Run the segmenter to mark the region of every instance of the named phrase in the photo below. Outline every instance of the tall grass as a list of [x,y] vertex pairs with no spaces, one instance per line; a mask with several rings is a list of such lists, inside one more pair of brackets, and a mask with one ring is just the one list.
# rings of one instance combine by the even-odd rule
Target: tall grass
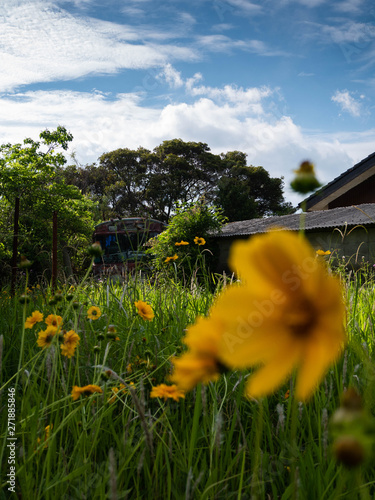
[[[343,389],[353,385],[360,392],[368,410],[373,413],[375,405],[374,324],[375,286],[370,275],[364,280],[357,275],[343,281],[348,302],[348,326],[349,342],[342,358],[327,374],[326,378],[308,403],[298,403],[293,397],[294,379],[290,380],[271,397],[258,401],[244,399],[243,390],[249,372],[228,373],[215,383],[199,387],[178,402],[150,398],[151,387],[166,381],[171,369],[170,358],[184,350],[181,341],[185,329],[197,316],[206,314],[217,292],[198,287],[185,287],[172,280],[148,280],[137,275],[124,284],[84,282],[67,301],[68,286],[62,288],[62,301],[50,305],[51,290],[47,287],[31,289],[29,304],[19,304],[19,296],[11,298],[5,289],[0,296],[0,325],[3,341],[0,377],[1,397],[1,498],[44,499],[195,499],[298,499],[375,498],[374,467],[370,461],[353,470],[347,470],[332,457],[330,419],[340,404]],[[38,326],[24,330],[25,318],[35,310],[62,315],[65,330],[74,329],[81,338],[75,357],[68,359],[61,355],[57,335],[50,348],[42,349],[36,345]],[[7,399],[10,386],[16,389],[16,494],[8,490],[8,448]],[[71,396],[72,386],[99,385],[104,392],[74,401]],[[138,315],[133,303],[139,299],[151,304],[156,316],[152,321],[145,321]],[[98,306],[103,314],[95,321],[87,319],[87,310],[92,305]],[[107,333],[109,325],[115,325],[117,340]],[[120,382],[126,386],[116,393],[111,389],[120,388]]]

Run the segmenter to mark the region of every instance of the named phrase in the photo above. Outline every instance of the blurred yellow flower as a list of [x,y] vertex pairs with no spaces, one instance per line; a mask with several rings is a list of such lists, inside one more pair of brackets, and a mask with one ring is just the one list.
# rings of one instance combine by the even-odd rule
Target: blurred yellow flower
[[38,311],[33,311],[35,312],[32,312],[31,316],[27,317],[27,318],[24,325],[25,329],[30,328],[31,328],[38,322],[44,321],[43,320],[43,315],[42,313]]
[[169,386],[165,384],[160,384],[160,385],[153,387],[149,397],[154,398],[164,398],[165,402],[169,398],[173,399],[178,402],[179,398],[185,398],[185,394],[176,384]]
[[73,330],[71,330],[67,332],[63,335],[64,341],[62,345],[61,343],[61,354],[70,358],[74,356],[75,350],[78,344],[79,344],[80,338],[78,334]]
[[137,309],[138,314],[145,320],[151,321],[154,317],[155,316],[151,306],[145,302],[144,302],[140,300],[134,303],[134,304]]
[[186,392],[190,391],[199,383],[207,384],[211,381],[215,381],[219,379],[220,375],[217,363],[215,359],[208,356],[206,357],[197,355],[188,351],[180,357],[171,359],[174,366],[174,370],[172,374],[169,378],[170,381],[176,383],[180,389]]
[[324,256],[332,254],[330,253],[332,252],[328,250],[326,251],[320,249],[316,251],[316,254],[319,256]]
[[206,244],[206,240],[202,237],[200,237],[196,236],[194,239],[194,243],[201,246],[201,245],[205,245]]
[[328,368],[339,356],[346,339],[344,327],[345,309],[341,287],[338,279],[328,273],[324,265],[316,259],[314,250],[304,238],[291,232],[278,230],[254,236],[249,241],[239,241],[233,244],[229,264],[241,279],[242,285],[229,287],[218,299],[211,311],[211,317],[225,324],[218,348],[218,357],[223,364],[233,369],[262,365],[250,379],[247,385],[247,396],[256,398],[270,394],[285,381],[294,368],[298,367],[298,376],[296,388],[296,398],[306,400],[312,393]]
[[87,314],[87,318],[93,320],[97,320],[101,315],[102,314],[100,308],[95,306],[92,306],[88,309]]
[[50,314],[45,320],[45,322],[46,324],[57,328],[63,324],[63,319],[61,316],[53,314]]
[[176,246],[184,246],[189,245],[189,242],[182,240],[180,242],[176,242],[175,245]]
[[84,396],[88,396],[94,393],[101,393],[103,392],[101,388],[99,386],[95,385],[88,385],[83,387],[73,386],[72,392],[71,394],[74,401],[78,399],[81,395]]
[[50,325],[48,326],[47,326],[46,330],[42,331],[39,332],[37,341],[37,345],[43,349],[50,346],[52,342],[54,336],[56,335],[57,331],[57,327]]
[[175,256],[167,257],[164,262],[167,263],[171,261],[174,261],[178,259],[178,258],[177,254],[173,255]]
[[199,317],[196,323],[188,328],[187,333],[182,341],[188,346],[189,350],[179,358],[172,358],[172,362],[174,370],[169,380],[177,384],[183,391],[187,392],[191,390],[199,383],[205,383],[218,380],[220,374],[225,368],[223,364],[219,359],[219,352],[220,340],[223,334],[223,322],[214,318],[207,318]]

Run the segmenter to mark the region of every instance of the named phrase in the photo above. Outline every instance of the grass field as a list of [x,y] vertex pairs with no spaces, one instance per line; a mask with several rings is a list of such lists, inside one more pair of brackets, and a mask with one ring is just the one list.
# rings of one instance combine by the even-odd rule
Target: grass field
[[[151,388],[167,382],[173,356],[178,356],[185,348],[181,340],[187,326],[193,324],[198,316],[207,314],[214,299],[227,283],[220,279],[215,291],[197,286],[184,286],[171,280],[147,279],[136,275],[123,285],[86,280],[72,288],[66,283],[54,300],[48,286],[38,286],[25,291],[29,299],[22,303],[23,288],[12,298],[8,289],[1,290],[0,307],[1,464],[1,498],[44,499],[283,499],[375,499],[375,469],[373,459],[373,417],[375,406],[374,325],[375,282],[371,275],[341,274],[347,305],[347,332],[349,340],[342,356],[330,369],[314,394],[305,404],[294,399],[294,377],[269,396],[258,400],[244,398],[244,386],[252,371],[232,371],[222,375],[219,381],[201,385],[177,400],[150,397]],[[343,392],[353,386],[361,396],[363,405],[358,422],[349,422],[353,434],[363,436],[365,453],[359,466],[349,468],[337,462],[332,446],[335,436],[331,421],[339,408]],[[44,348],[37,344],[39,332],[47,329],[46,319],[50,315],[62,316],[61,330],[77,332],[81,340],[71,357],[62,355],[61,335],[46,336]],[[155,316],[150,322],[139,314],[135,305],[138,300],[151,305]],[[83,387],[89,385],[98,386],[101,392],[83,394],[75,400],[72,396],[73,386]],[[35,310],[44,316],[30,328],[25,328],[25,322]],[[95,314],[90,320],[87,314],[91,307]]]

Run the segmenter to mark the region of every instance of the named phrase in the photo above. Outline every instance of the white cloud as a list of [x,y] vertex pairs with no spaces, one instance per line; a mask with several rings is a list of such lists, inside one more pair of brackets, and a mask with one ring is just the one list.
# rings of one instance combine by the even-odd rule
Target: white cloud
[[172,60],[195,60],[199,57],[194,50],[176,45],[160,43],[172,35],[145,28],[141,29],[98,20],[93,18],[74,16],[54,6],[49,1],[33,0],[27,2],[8,0],[3,0],[0,15],[2,22],[0,34],[0,45],[2,49],[0,59],[1,70],[0,91],[9,91],[22,85],[48,81],[74,79],[93,74],[113,74],[123,69],[141,69],[162,66]]
[[345,111],[355,117],[359,117],[361,114],[361,104],[351,95],[349,91],[346,90],[342,91],[337,90],[331,98],[331,100],[339,105],[342,111]]
[[235,40],[225,35],[219,34],[212,35],[203,35],[196,38],[198,47],[214,52],[224,52],[229,53],[234,49],[241,50],[263,56],[286,56],[290,55],[286,52],[269,48],[262,40]]
[[184,83],[181,76],[181,73],[174,69],[172,65],[168,63],[163,69],[157,76],[156,78],[163,81],[164,80],[169,86],[171,88],[175,89],[181,87]]
[[[63,125],[72,132],[74,139],[72,148],[82,164],[94,162],[104,152],[123,147],[136,148],[140,146],[152,149],[164,140],[175,138],[194,141],[206,142],[214,153],[238,150],[247,152],[249,165],[261,165],[269,171],[272,176],[284,176],[287,187],[292,177],[292,172],[302,160],[309,159],[314,162],[321,182],[326,183],[369,154],[373,152],[373,130],[363,134],[316,135],[302,130],[290,117],[277,113],[271,114],[272,106],[267,106],[267,101],[278,94],[269,89],[238,89],[230,86],[222,89],[207,88],[206,95],[199,95],[192,103],[182,102],[167,105],[159,109],[146,105],[139,94],[120,94],[113,96],[98,92],[92,93],[82,93],[69,91],[31,92],[14,94],[0,98],[0,143],[19,142],[26,137],[37,138],[41,130]],[[288,200],[296,203],[301,200],[287,188],[286,193]],[[260,115],[251,103],[259,105],[265,111]],[[250,103],[245,109],[242,104],[246,98]]]

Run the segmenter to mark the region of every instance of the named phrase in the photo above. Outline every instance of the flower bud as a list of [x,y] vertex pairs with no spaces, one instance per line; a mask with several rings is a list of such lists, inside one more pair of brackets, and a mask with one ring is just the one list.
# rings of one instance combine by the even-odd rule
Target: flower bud
[[96,241],[98,242],[94,242],[88,249],[88,253],[93,257],[101,257],[103,254],[104,253],[101,246],[100,242]]
[[29,260],[23,254],[20,259],[20,263],[18,265],[19,268],[24,269],[30,268],[32,264],[33,263]]
[[362,445],[356,437],[349,435],[345,435],[336,439],[333,445],[333,452],[337,460],[341,463],[348,468],[354,468],[360,465],[365,460],[366,454],[364,446]]
[[298,193],[305,194],[315,190],[321,186],[319,182],[316,178],[313,164],[309,161],[305,161],[300,164],[300,168],[294,171],[296,175],[294,179],[291,183],[291,187],[294,191]]
[[27,304],[29,303],[31,299],[29,298],[31,297],[26,294],[22,294],[19,298],[20,305],[21,304]]

